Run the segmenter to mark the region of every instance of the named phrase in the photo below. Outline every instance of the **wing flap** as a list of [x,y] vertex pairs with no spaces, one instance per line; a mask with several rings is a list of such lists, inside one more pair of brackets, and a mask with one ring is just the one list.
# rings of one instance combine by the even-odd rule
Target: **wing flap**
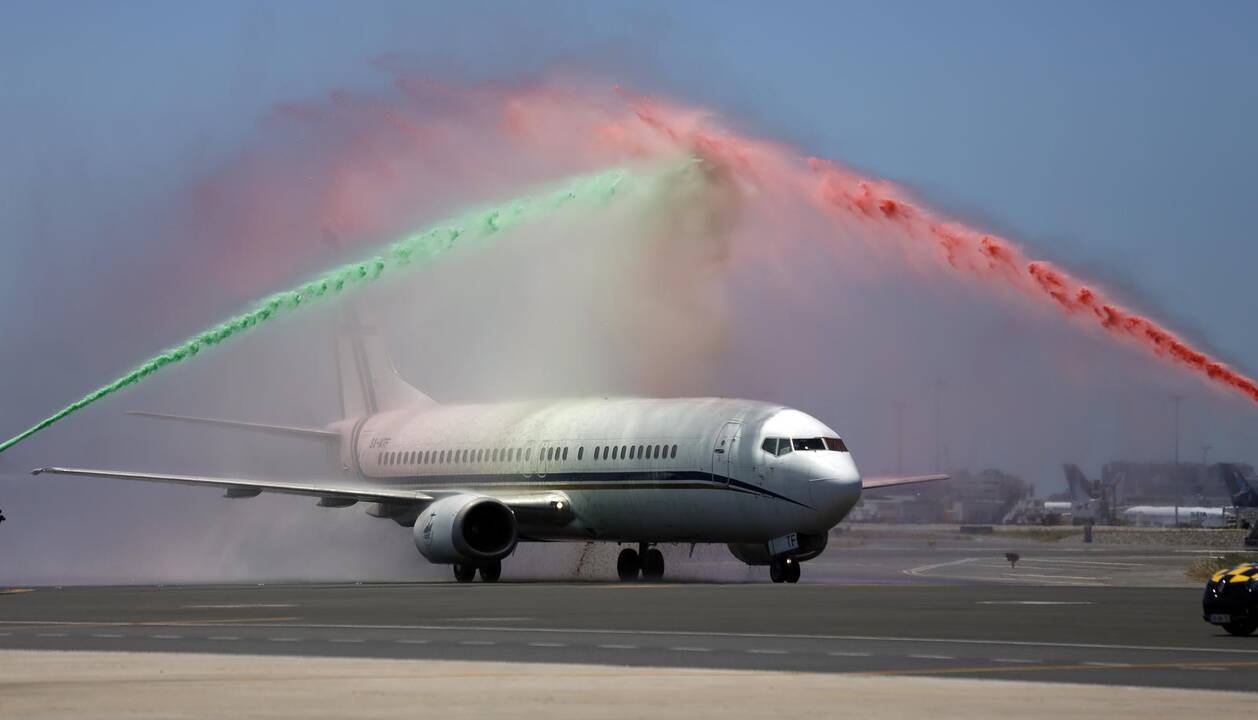
[[862,479],[862,490],[868,490],[909,485],[949,479],[949,475],[943,474],[895,477],[868,477]]
[[269,492],[320,497],[341,501],[357,501],[391,503],[413,503],[428,502],[434,498],[430,495],[413,490],[362,486],[341,482],[305,483],[166,474],[130,472],[83,468],[44,467],[33,470],[32,475],[51,474],[126,480],[169,483],[222,488],[227,490],[226,497],[251,497],[263,492]]

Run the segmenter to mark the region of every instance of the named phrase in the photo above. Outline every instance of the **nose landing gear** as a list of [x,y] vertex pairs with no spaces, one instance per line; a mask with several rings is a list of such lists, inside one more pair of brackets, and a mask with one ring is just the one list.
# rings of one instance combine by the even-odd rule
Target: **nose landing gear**
[[797,583],[801,575],[800,563],[792,557],[787,556],[775,558],[771,561],[769,567],[771,580],[775,583]]

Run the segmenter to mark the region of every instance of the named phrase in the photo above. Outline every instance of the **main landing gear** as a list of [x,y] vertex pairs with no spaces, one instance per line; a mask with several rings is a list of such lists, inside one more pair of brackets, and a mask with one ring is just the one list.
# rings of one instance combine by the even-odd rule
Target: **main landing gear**
[[501,561],[493,561],[481,565],[463,564],[457,563],[453,565],[453,570],[456,580],[461,583],[469,583],[474,580],[478,570],[483,582],[490,583],[497,582],[501,575]]
[[638,578],[640,572],[643,579],[649,581],[658,580],[663,577],[665,569],[665,562],[661,551],[657,548],[649,547],[647,543],[640,543],[638,550],[630,548],[623,549],[618,556],[617,565],[618,577],[623,581],[632,581]]
[[801,575],[800,563],[791,556],[774,558],[770,563],[770,578],[775,583],[797,583]]

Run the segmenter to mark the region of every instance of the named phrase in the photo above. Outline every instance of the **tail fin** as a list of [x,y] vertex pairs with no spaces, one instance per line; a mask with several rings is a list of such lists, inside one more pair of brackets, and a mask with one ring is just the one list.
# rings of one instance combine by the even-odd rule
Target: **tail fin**
[[404,381],[397,373],[378,334],[359,323],[352,309],[345,313],[346,320],[337,337],[337,355],[343,418],[355,418],[412,405],[437,404],[429,397]]
[[1228,463],[1220,463],[1219,467],[1222,478],[1230,494],[1233,495],[1239,494],[1248,488],[1248,484],[1239,469],[1235,465]]
[[1065,474],[1070,496],[1072,500],[1087,500],[1090,496],[1090,483],[1078,466],[1074,464],[1063,464],[1063,470]]
[[1258,507],[1258,490],[1251,486],[1247,478],[1236,465],[1221,462],[1219,466],[1224,481],[1232,498],[1233,503],[1238,507]]

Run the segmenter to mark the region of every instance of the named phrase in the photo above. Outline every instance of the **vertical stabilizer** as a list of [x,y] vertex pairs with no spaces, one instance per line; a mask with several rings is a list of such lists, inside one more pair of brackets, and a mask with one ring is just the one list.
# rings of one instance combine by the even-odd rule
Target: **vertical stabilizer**
[[1070,497],[1075,501],[1080,501],[1087,500],[1091,496],[1090,489],[1090,483],[1077,465],[1071,464],[1064,464],[1063,469],[1066,479]]
[[359,322],[356,314],[352,310],[345,313],[345,320],[337,334],[337,355],[343,418],[355,418],[409,406],[418,406],[436,404],[431,398],[402,379],[396,371],[385,349],[383,341],[377,332]]

